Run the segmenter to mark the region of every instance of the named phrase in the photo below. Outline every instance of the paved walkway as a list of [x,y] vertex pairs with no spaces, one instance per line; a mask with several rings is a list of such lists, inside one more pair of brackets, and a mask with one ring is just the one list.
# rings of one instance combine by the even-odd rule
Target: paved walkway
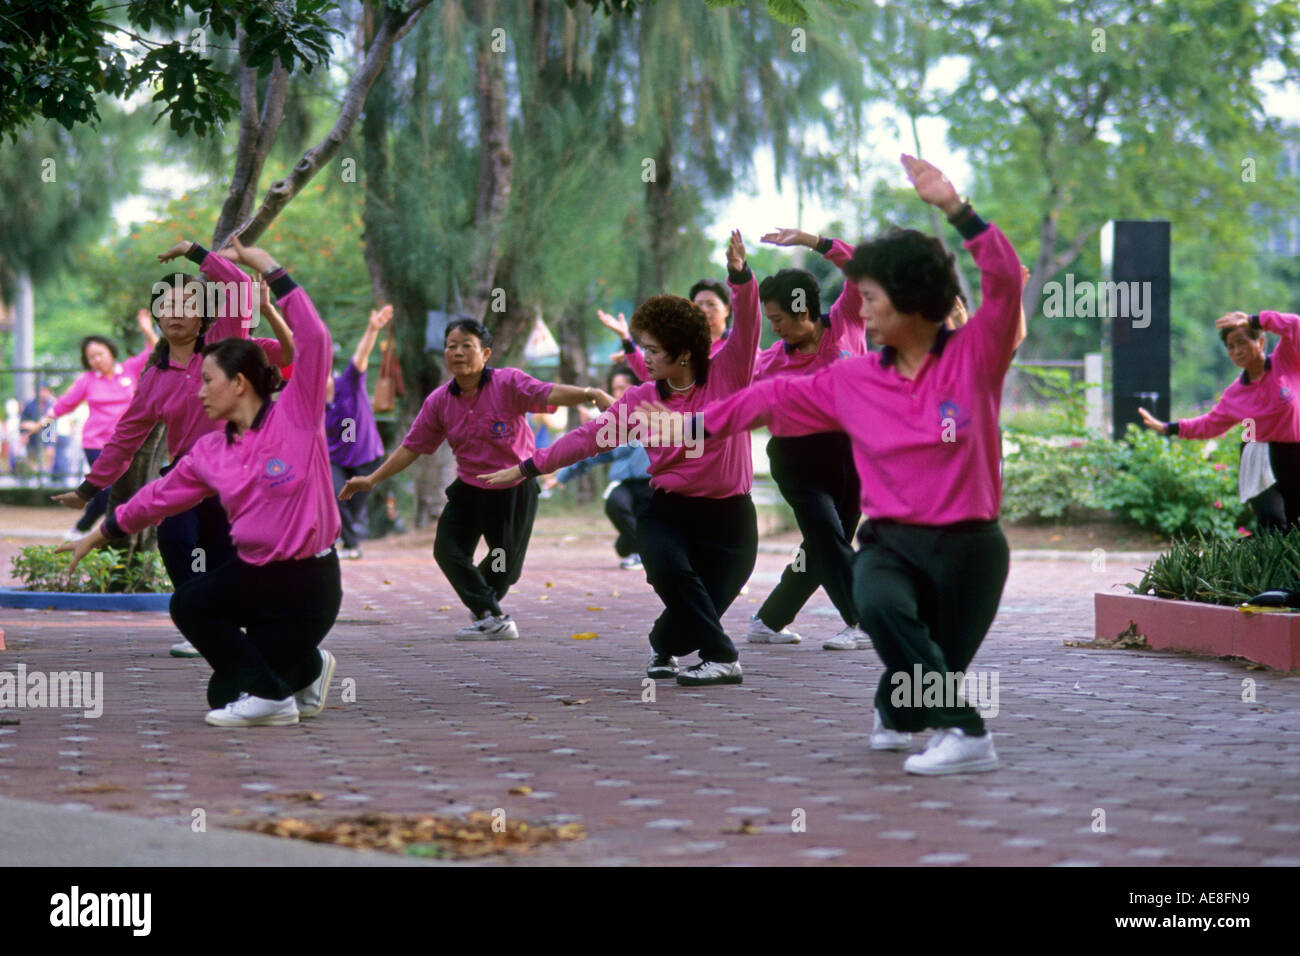
[[[1004,767],[996,773],[944,778],[907,776],[900,755],[869,752],[870,700],[881,669],[872,650],[837,654],[819,648],[841,625],[821,593],[794,624],[806,637],[802,646],[742,646],[743,686],[688,690],[660,680],[652,703],[642,701],[647,629],[659,606],[640,573],[618,571],[603,522],[593,514],[589,535],[564,535],[562,522],[540,521],[523,580],[507,601],[525,636],[517,642],[457,644],[449,636],[466,618],[423,544],[369,544],[365,560],[346,564],[344,610],[328,645],[340,659],[332,704],[321,717],[295,727],[224,731],[203,725],[205,664],[166,656],[175,633],[166,615],[0,610],[9,650],[0,654],[0,670],[103,671],[106,704],[98,720],[59,710],[0,710],[0,796],[53,805],[88,820],[91,809],[186,826],[200,808],[211,830],[272,816],[326,816],[371,811],[456,813],[499,808],[522,819],[585,823],[588,839],[554,846],[518,862],[605,864],[1137,864],[1300,865],[1300,679],[1232,663],[1153,653],[1066,648],[1063,640],[1092,638],[1092,593],[1138,577],[1139,559],[1110,555],[1106,571],[1094,571],[1092,554],[1015,560],[999,616],[975,664],[999,677],[999,713],[989,721]],[[737,640],[785,561],[766,547],[749,588],[724,619]],[[322,795],[309,812],[294,796],[306,790]],[[337,696],[342,680],[354,682],[355,703]],[[0,801],[0,833],[8,827],[13,805]],[[0,541],[0,569],[19,544]],[[1243,702],[1243,681],[1254,681],[1256,703]]]

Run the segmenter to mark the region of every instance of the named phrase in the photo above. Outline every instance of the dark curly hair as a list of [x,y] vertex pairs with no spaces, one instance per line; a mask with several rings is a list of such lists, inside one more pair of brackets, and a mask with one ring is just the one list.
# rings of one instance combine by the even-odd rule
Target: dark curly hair
[[114,361],[116,362],[118,355],[117,347],[110,339],[97,335],[88,335],[81,340],[80,347],[81,363],[84,369],[89,371],[91,366],[87,356],[87,349],[90,344],[101,344],[109,350]]
[[[787,268],[764,278],[759,287],[759,295],[761,302],[775,301],[781,309],[792,316],[805,312],[815,321],[821,316],[820,286],[816,277],[811,273],[801,269]],[[801,291],[803,301],[802,308],[794,309],[796,294]]]
[[278,369],[267,361],[266,355],[260,346],[250,340],[228,338],[207,346],[202,350],[205,357],[211,356],[227,378],[232,379],[242,373],[258,396],[265,401],[284,384]]
[[955,269],[955,258],[938,239],[916,230],[893,227],[883,235],[858,245],[842,270],[850,281],[870,279],[880,284],[889,298],[895,311],[902,313],[916,313],[936,324],[942,323],[950,313],[960,290]]
[[632,316],[630,329],[634,335],[648,333],[656,339],[670,357],[688,352],[697,377],[702,379],[707,373],[711,343],[707,321],[702,310],[690,300],[671,295],[659,295],[650,298],[640,305]]

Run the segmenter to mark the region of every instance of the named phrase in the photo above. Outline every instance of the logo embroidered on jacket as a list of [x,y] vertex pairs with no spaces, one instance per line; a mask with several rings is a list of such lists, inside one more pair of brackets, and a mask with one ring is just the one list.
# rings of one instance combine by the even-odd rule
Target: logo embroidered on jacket
[[285,472],[288,466],[281,460],[277,458],[272,458],[267,462],[266,469],[266,474],[271,477],[277,477]]

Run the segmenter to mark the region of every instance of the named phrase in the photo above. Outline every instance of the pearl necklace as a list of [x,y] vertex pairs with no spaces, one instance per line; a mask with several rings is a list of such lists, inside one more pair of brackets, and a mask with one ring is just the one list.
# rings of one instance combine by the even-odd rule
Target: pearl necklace
[[689,390],[695,386],[695,380],[685,386],[681,387],[676,386],[665,379],[670,389],[677,392],[684,392]]

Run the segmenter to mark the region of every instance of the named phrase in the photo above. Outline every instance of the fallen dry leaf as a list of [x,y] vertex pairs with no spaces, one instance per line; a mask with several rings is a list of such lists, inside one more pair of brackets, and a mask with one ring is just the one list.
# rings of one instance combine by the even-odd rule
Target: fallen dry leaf
[[588,606],[587,609],[589,611],[602,611],[605,609],[600,606]]
[[508,792],[511,794],[526,795],[533,792],[533,787],[523,784],[510,788]]
[[437,608],[437,610],[442,611],[449,611],[452,609],[451,606],[446,605],[442,605]]
[[582,824],[541,825],[505,818],[483,811],[475,811],[462,818],[427,815],[412,817],[390,814],[368,814],[349,819],[315,822],[293,819],[257,821],[246,828],[263,834],[359,849],[369,849],[426,857],[472,858],[510,852],[525,853],[548,843],[585,839],[586,833]]
[[571,635],[571,638],[575,640],[589,640],[596,639],[598,635],[596,632],[579,632]]
[[567,706],[581,705],[589,702],[590,699],[561,698],[561,703]]

